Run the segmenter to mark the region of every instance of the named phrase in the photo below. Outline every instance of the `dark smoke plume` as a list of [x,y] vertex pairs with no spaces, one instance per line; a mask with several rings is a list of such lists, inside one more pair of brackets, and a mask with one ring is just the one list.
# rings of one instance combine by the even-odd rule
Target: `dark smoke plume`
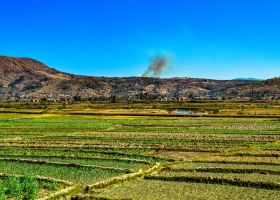
[[146,71],[142,74],[142,77],[146,77],[150,76],[152,77],[159,78],[161,75],[163,71],[167,66],[168,61],[166,57],[162,56],[156,56],[152,61],[150,65]]

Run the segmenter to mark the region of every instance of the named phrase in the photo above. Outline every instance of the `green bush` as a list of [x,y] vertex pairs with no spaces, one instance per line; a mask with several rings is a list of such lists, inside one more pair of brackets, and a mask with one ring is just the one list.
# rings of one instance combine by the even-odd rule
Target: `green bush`
[[9,197],[15,197],[16,199],[20,199],[22,191],[21,186],[20,179],[18,177],[14,177],[13,176],[5,178],[3,183],[5,187],[5,194]]
[[0,185],[0,200],[5,200],[6,198],[5,192],[5,188],[2,182]]
[[0,200],[4,200],[7,198],[6,197],[15,199],[32,200],[36,199],[37,194],[39,189],[39,185],[37,180],[31,175],[27,175],[27,176],[21,178],[13,176],[8,177],[3,180],[0,184]]
[[21,184],[22,188],[22,199],[27,200],[32,200],[36,199],[36,197],[38,192],[39,186],[37,181],[32,175],[28,175],[24,177]]

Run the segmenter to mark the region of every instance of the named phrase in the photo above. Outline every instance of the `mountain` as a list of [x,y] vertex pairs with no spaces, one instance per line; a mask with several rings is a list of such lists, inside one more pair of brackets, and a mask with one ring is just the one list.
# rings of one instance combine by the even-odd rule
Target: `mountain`
[[15,58],[3,56],[0,56],[0,93],[2,97],[8,97],[25,94],[30,94],[34,92],[42,89],[48,86],[58,83],[63,80],[69,80],[72,76],[65,73],[59,72],[59,71],[49,67],[42,63],[33,59],[27,58]]
[[9,99],[20,99],[25,100],[46,98],[52,100],[65,99],[105,99],[114,96],[125,99],[155,99],[164,98],[168,99],[177,98],[220,98],[225,97],[230,98],[234,98],[238,96],[245,97],[252,97],[252,93],[256,94],[263,93],[267,96],[276,96],[277,98],[280,93],[279,85],[279,78],[263,81],[233,80],[217,80],[193,78],[170,78],[166,79],[142,77],[117,77],[113,78],[81,76],[70,74],[59,71],[33,59],[27,58],[17,58],[0,56],[0,98]]
[[249,84],[240,88],[236,88],[236,92],[241,96],[253,97],[257,99],[261,99],[265,97],[273,97],[280,98],[280,78],[272,78],[274,79],[270,79],[262,81],[256,81]]
[[245,80],[252,81],[261,81],[264,79],[252,78],[236,78],[232,80],[242,80],[247,81]]

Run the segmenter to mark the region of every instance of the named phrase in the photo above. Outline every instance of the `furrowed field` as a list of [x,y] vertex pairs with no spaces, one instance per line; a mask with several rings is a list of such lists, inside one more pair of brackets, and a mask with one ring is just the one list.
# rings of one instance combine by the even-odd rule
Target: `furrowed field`
[[[162,115],[156,116],[149,116],[97,114],[89,114],[79,112],[71,115],[65,111],[53,112],[45,112],[38,114],[4,113],[0,113],[0,199],[125,199],[271,199],[280,199],[280,128],[279,107],[268,106],[268,117],[263,116],[264,110],[261,116],[241,117],[211,116],[182,117]],[[246,112],[250,112],[250,107],[245,107]]]

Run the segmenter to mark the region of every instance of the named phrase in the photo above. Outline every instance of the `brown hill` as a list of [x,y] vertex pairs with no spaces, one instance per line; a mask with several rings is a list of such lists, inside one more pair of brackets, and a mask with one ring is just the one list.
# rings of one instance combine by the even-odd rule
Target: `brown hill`
[[16,58],[0,56],[0,98],[6,98],[19,97],[23,99],[38,98],[44,98],[57,99],[65,97],[70,98],[76,97],[87,98],[104,98],[112,96],[117,96],[120,98],[131,98],[135,99],[154,98],[187,98],[191,97],[202,98],[211,98],[234,97],[238,96],[245,97],[251,97],[252,93],[257,94],[262,93],[266,96],[276,95],[280,95],[279,82],[279,78],[264,81],[224,80],[199,79],[193,78],[173,78],[165,79],[141,77],[127,77],[117,78],[95,77],[80,76],[64,73],[49,67],[38,61],[28,58]]
[[23,94],[28,94],[34,91],[39,90],[43,88],[51,83],[55,82],[59,82],[59,80],[63,80],[71,78],[70,76],[64,73],[62,73],[54,69],[49,67],[42,63],[33,59],[27,58],[14,58],[10,57],[0,56],[0,95],[9,97]]
[[274,79],[269,79],[264,81],[260,81],[254,82],[248,85],[244,86],[240,88],[236,88],[236,92],[241,96],[245,96],[250,97],[255,99],[272,98],[280,98],[280,78],[272,78]]

